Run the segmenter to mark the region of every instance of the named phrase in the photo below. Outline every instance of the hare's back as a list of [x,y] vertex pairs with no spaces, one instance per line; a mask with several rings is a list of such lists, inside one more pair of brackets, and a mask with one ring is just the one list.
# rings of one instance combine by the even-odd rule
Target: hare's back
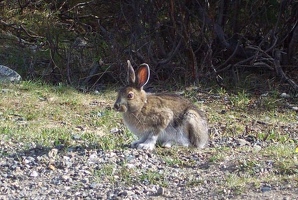
[[194,106],[191,102],[184,98],[180,96],[175,94],[162,93],[159,93],[155,94],[149,94],[147,95],[148,101],[152,106],[164,108],[168,108],[175,111],[180,111],[180,112],[190,107],[192,107]]

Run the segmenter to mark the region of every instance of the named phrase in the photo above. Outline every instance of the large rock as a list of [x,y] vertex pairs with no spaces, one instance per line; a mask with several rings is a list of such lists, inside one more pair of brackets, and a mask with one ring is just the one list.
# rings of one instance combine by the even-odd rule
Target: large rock
[[17,72],[5,66],[1,65],[0,66],[0,82],[12,82],[16,83],[20,82],[22,78],[21,77]]

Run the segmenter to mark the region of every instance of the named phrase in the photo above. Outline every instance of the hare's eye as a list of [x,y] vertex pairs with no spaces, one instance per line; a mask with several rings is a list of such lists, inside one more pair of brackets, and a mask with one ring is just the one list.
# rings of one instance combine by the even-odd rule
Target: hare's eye
[[127,94],[127,98],[129,99],[133,99],[134,95],[132,92],[131,92]]

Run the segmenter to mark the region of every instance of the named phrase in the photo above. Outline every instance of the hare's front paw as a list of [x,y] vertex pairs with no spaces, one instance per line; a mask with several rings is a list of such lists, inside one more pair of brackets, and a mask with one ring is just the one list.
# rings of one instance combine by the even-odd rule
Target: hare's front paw
[[138,149],[153,150],[155,148],[155,144],[153,143],[139,143],[137,146]]
[[161,144],[162,147],[167,148],[171,148],[172,147],[172,143],[170,142],[165,142]]
[[146,135],[140,139],[132,143],[131,146],[133,148],[149,150],[153,150],[155,147],[156,142],[158,137],[158,135],[153,135],[153,134],[148,136]]

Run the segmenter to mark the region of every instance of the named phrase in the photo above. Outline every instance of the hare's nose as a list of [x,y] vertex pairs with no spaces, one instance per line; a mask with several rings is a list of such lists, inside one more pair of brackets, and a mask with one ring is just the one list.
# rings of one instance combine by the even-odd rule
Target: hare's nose
[[120,104],[119,103],[115,103],[114,105],[114,109],[117,110],[119,110],[120,106]]

